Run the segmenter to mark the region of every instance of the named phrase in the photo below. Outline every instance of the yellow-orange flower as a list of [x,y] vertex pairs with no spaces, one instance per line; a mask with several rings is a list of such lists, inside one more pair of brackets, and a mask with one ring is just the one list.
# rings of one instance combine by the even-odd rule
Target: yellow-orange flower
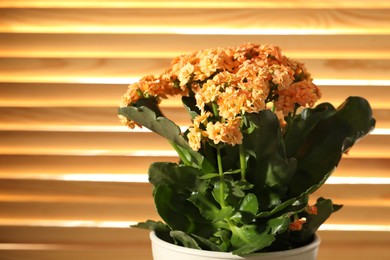
[[180,68],[178,76],[178,78],[180,82],[180,86],[183,86],[187,84],[191,77],[194,71],[194,66],[192,64],[188,63],[187,64]]
[[212,123],[214,122],[209,122],[206,127],[206,130],[208,138],[214,142],[214,144],[219,144],[222,140],[224,132],[225,132],[224,125],[220,122]]
[[200,129],[200,125],[203,124],[207,123],[209,118],[212,116],[212,113],[208,111],[205,113],[203,113],[199,115],[194,118],[194,122],[193,124],[195,128],[196,129]]
[[225,125],[224,132],[224,134],[222,138],[222,141],[233,146],[242,143],[243,136],[241,131],[240,130],[241,118],[239,117],[233,119],[229,119]]
[[194,151],[198,151],[201,147],[201,133],[194,128],[195,127],[191,127],[187,130],[189,130],[189,132],[187,136],[189,145]]

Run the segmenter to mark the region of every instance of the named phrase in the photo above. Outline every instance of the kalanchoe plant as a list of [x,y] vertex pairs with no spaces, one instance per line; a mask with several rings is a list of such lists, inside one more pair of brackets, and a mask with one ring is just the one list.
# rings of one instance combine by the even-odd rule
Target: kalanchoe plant
[[[119,117],[128,127],[143,126],[169,140],[181,160],[177,163],[165,162],[154,162],[149,169],[149,181],[154,187],[153,194],[156,207],[162,221],[148,220],[135,226],[154,230],[159,237],[169,242],[192,248],[219,251],[227,251],[242,255],[255,252],[285,250],[309,243],[320,226],[332,213],[340,209],[342,205],[334,205],[330,199],[319,198],[314,205],[309,205],[309,195],[321,187],[337,166],[343,154],[349,150],[356,141],[370,132],[375,124],[370,106],[364,98],[350,97],[336,109],[329,102],[315,105],[321,94],[303,65],[282,55],[278,47],[266,45],[247,44],[234,48],[220,48],[203,50],[178,57],[172,63],[171,67],[159,76],[147,76],[130,86],[119,109]],[[193,123],[183,134],[179,126],[164,116],[159,107],[160,101],[170,95],[181,95],[184,106],[188,111]]]

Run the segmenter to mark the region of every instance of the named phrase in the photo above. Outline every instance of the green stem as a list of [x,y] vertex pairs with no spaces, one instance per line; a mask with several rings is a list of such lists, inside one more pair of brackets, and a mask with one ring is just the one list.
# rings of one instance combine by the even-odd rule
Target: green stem
[[276,108],[275,103],[273,103],[271,111],[274,112],[275,112]]
[[246,162],[244,148],[243,144],[241,144],[239,145],[240,161],[241,176],[241,180],[244,181],[245,181],[246,173]]
[[180,147],[175,144],[176,143],[171,142],[170,143],[175,150],[178,154],[180,158],[183,162],[185,165],[190,166],[192,165],[191,159],[190,161],[181,150]]
[[226,206],[225,203],[224,199],[225,189],[225,183],[223,171],[222,165],[222,161],[221,152],[219,147],[217,147],[217,155],[218,171],[220,179],[220,190],[221,206],[222,208]]
[[213,102],[212,105],[213,113],[215,117],[218,117],[219,115],[218,109],[218,105],[217,104]]

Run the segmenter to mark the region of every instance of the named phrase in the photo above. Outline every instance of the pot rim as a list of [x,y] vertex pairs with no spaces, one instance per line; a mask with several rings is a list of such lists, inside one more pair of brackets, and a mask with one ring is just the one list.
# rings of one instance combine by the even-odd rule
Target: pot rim
[[[203,250],[189,248],[172,244],[161,239],[156,235],[154,231],[150,231],[150,238],[153,243],[161,247],[178,252],[185,252],[192,255],[199,255],[200,251],[203,256],[220,258],[224,258],[229,257],[229,259],[247,259],[237,255],[234,255],[230,252],[223,252]],[[262,255],[265,256],[285,256],[290,255],[288,256],[300,254],[303,252],[314,250],[316,248],[320,245],[321,241],[320,237],[316,233],[312,242],[304,246],[292,249],[280,251],[256,253],[245,255],[245,257],[256,256]]]

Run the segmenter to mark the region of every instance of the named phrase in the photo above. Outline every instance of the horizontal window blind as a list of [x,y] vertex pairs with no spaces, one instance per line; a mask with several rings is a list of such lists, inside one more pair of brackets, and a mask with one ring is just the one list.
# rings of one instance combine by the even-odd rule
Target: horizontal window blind
[[[129,130],[120,124],[116,117],[118,103],[128,84],[147,74],[160,73],[176,55],[204,48],[234,46],[247,42],[265,43],[279,45],[287,56],[304,62],[324,94],[321,101],[328,101],[337,107],[347,96],[358,95],[370,100],[377,123],[375,131],[357,144],[343,160],[335,173],[315,195],[332,198],[337,203],[344,204],[344,208],[329,219],[319,233],[323,239],[318,259],[343,259],[347,256],[356,259],[389,259],[390,223],[390,2],[386,0],[365,1],[361,0],[315,1],[304,0],[264,1],[251,0],[235,1],[209,0],[170,1],[166,0],[144,1],[106,1],[2,0],[0,4],[0,259],[131,259],[152,260],[147,231],[129,229],[129,225],[142,220],[158,218],[153,203],[146,173],[150,163],[157,161],[178,161],[175,152],[164,139],[144,129]],[[163,111],[183,127],[190,122],[178,98],[163,101]]]

